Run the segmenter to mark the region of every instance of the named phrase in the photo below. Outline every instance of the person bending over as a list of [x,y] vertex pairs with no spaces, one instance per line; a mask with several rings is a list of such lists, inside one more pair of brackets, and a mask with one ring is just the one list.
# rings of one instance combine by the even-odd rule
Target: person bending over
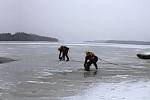
[[58,48],[59,52],[59,59],[60,61],[65,60],[65,56],[67,59],[66,61],[69,61],[68,53],[69,49],[67,46],[61,46]]
[[98,69],[97,63],[98,59],[98,57],[92,52],[87,51],[86,54],[85,58],[84,67],[86,71],[90,71],[90,68],[91,64],[94,64],[95,68]]

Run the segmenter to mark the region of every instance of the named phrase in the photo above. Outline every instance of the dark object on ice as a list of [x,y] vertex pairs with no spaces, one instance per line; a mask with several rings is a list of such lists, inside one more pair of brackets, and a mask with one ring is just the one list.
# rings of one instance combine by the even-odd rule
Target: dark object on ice
[[94,64],[95,68],[98,69],[97,65],[98,57],[92,52],[87,51],[86,54],[84,65],[84,67],[86,71],[90,71],[90,68],[91,64]]
[[0,57],[0,64],[5,63],[12,62],[13,61],[17,61],[15,60],[10,58]]
[[67,46],[61,46],[58,48],[59,52],[59,60],[62,61],[60,60],[65,60],[65,57],[68,59],[65,61],[69,61],[68,53],[69,49]]
[[150,54],[137,54],[137,58],[138,57],[141,59],[150,59]]

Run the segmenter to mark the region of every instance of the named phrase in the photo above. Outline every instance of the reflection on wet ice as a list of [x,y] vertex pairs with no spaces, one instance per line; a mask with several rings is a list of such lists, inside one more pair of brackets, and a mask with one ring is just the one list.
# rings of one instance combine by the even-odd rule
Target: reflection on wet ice
[[93,71],[87,71],[83,72],[85,78],[90,77],[95,77],[97,74],[97,70]]

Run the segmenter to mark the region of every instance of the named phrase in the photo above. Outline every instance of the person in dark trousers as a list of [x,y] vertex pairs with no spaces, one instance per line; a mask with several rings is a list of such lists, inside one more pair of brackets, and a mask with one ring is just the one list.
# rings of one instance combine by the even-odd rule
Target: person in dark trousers
[[59,53],[59,59],[61,62],[62,58],[63,48],[63,46],[60,46],[58,49]]
[[90,71],[90,68],[91,64],[94,64],[95,68],[98,69],[97,63],[98,59],[98,57],[92,52],[87,51],[86,54],[84,65],[84,67],[86,71]]
[[59,55],[59,60],[62,61],[63,60],[64,61],[66,56],[67,60],[65,61],[69,61],[68,53],[69,49],[67,46],[60,46],[60,48],[58,48],[59,52],[60,52]]

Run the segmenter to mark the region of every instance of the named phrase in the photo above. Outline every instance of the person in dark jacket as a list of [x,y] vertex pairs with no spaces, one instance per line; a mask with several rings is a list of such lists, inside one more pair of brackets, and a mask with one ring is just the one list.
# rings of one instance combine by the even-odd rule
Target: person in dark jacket
[[65,56],[67,59],[66,61],[69,61],[68,53],[69,49],[67,46],[61,46],[58,48],[59,52],[59,59],[60,61],[65,60]]
[[90,71],[90,68],[91,64],[94,64],[95,68],[98,69],[97,63],[98,59],[98,57],[92,52],[87,51],[86,54],[84,65],[84,67],[86,71]]

